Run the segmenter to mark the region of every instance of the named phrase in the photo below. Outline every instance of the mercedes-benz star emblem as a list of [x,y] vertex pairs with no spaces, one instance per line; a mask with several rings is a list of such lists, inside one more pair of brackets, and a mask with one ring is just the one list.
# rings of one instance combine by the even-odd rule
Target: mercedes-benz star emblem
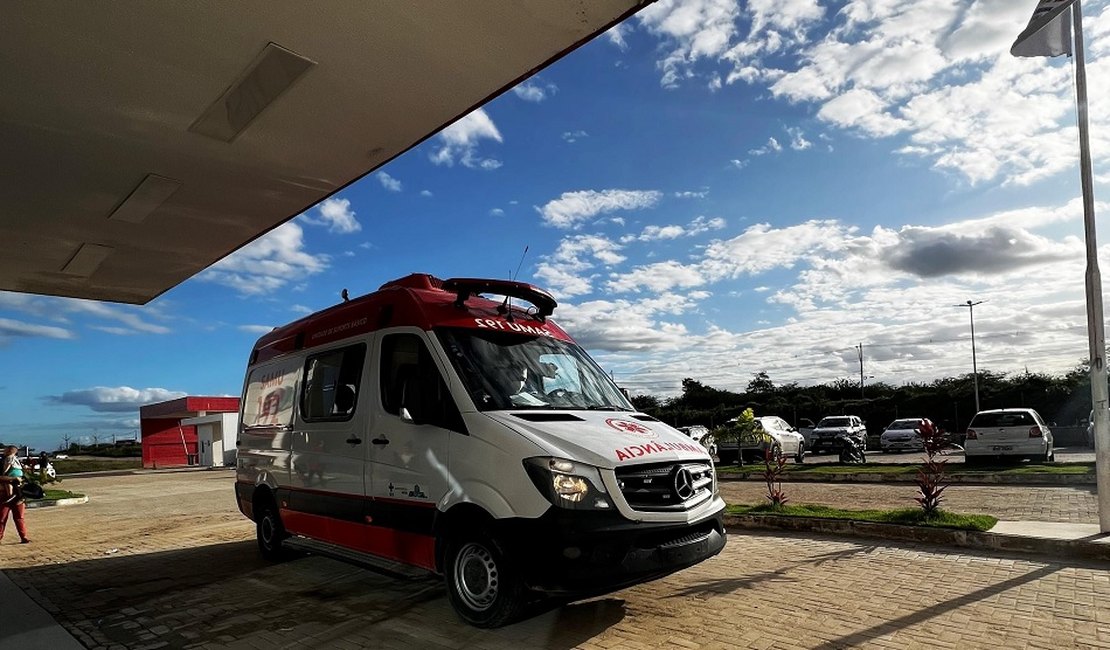
[[675,472],[674,483],[675,494],[683,501],[692,497],[694,493],[693,476],[690,470],[685,468],[680,468]]

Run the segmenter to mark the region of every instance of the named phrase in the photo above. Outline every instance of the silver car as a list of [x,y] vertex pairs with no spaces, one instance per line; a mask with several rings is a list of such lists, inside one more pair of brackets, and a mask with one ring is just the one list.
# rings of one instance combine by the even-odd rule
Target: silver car
[[920,451],[924,449],[924,444],[920,434],[921,428],[927,419],[923,418],[904,418],[895,420],[885,428],[880,437],[880,447],[883,452],[898,451]]

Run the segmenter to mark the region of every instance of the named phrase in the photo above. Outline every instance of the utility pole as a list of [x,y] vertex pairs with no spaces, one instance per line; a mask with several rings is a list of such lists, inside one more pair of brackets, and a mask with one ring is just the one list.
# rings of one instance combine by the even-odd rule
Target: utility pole
[[973,364],[973,377],[974,395],[976,412],[980,411],[980,405],[978,387],[977,364],[976,355],[973,310],[975,306],[982,304],[986,300],[978,301],[967,300],[965,303],[953,306],[958,307],[965,307],[969,309],[969,313],[971,332],[971,337]]
[[861,341],[856,348],[860,365],[860,381],[861,399],[864,399],[864,360],[863,345]]

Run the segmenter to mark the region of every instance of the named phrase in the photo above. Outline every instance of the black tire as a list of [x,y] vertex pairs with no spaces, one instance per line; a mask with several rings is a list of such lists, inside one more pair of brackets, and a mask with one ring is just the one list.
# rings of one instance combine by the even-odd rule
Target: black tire
[[272,500],[267,498],[262,501],[256,512],[256,536],[261,556],[270,561],[280,561],[286,558],[287,554],[283,542],[288,536],[281,521],[280,514]]
[[778,460],[782,455],[782,449],[780,444],[774,443],[770,449],[770,460],[774,462]]
[[805,443],[801,442],[799,445],[798,452],[794,458],[795,462],[800,464],[804,463],[805,455]]
[[446,551],[444,569],[449,601],[456,612],[466,623],[481,628],[496,628],[513,621],[528,604],[527,594],[517,571],[495,538],[482,532],[462,532],[449,540]]

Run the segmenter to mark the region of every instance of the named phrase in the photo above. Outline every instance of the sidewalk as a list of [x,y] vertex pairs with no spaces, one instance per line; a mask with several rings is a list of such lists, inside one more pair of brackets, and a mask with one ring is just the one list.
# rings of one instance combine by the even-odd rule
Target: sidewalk
[[3,623],[0,627],[0,650],[24,650],[42,648],[49,648],[53,650],[83,650],[84,646],[72,636],[44,609],[36,603],[9,579],[4,573],[0,571],[0,603],[3,603]]

